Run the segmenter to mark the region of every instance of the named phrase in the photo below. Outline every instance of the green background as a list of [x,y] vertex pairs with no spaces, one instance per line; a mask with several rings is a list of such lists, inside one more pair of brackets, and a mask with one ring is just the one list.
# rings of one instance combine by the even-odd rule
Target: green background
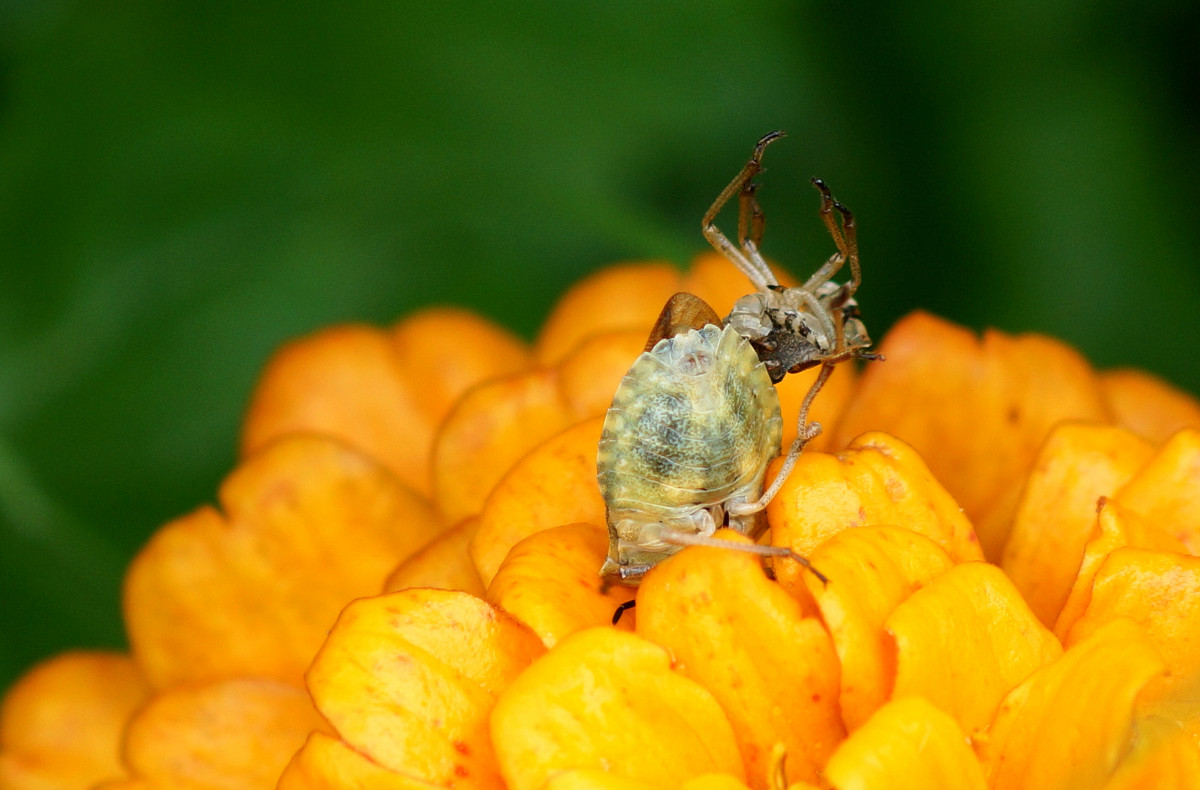
[[1199,390],[1200,272],[1195,261],[1200,163],[1200,9],[1188,0],[1131,3],[1035,0],[984,3],[734,2],[347,3],[314,5],[226,0],[97,2],[0,0],[0,687],[36,659],[69,646],[120,645],[119,582],[129,555],[163,522],[208,500],[233,461],[239,418],[262,361],[282,340],[338,320],[388,321],[422,304],[464,303],[531,336],[560,291],[583,274],[619,259],[666,258],[682,263],[704,248],[698,218],[765,131],[782,127],[790,136],[770,149],[760,197],[768,214],[767,252],[804,275],[830,252],[806,178],[819,173],[858,215],[865,276],[859,299],[876,338],[901,314],[921,306],[972,326],[1052,332],[1080,347],[1100,366],[1138,364]]

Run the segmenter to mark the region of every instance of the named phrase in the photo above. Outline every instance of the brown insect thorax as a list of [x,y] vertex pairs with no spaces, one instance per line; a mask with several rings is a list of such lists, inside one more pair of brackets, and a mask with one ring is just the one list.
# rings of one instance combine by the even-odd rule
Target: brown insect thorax
[[[769,375],[751,345],[734,328],[709,325],[663,339],[637,359],[620,384],[604,424],[598,452],[598,481],[607,506],[610,549],[601,574],[615,581],[635,584],[650,567],[681,549],[677,536],[708,536],[724,524],[729,506],[758,500],[769,461],[781,453],[782,419],[777,395]],[[743,534],[753,533],[758,513],[729,517],[729,525]]]
[[[778,383],[789,373],[796,373],[815,366],[840,353],[851,356],[871,345],[871,340],[859,315],[857,304],[847,293],[844,285],[826,281],[812,293],[803,287],[785,288],[777,286],[743,296],[736,301],[725,322],[750,342],[766,366],[772,381]],[[839,349],[837,320],[841,322],[842,344]],[[834,314],[833,304],[840,304],[840,314]]]

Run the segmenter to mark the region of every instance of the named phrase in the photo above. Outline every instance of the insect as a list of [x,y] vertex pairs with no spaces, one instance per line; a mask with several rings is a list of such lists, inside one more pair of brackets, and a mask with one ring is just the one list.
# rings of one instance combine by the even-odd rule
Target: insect
[[[753,533],[767,465],[781,451],[782,421],[778,398],[766,369],[748,341],[718,318],[709,306],[690,294],[676,295],[665,307],[646,350],[638,357],[618,388],[606,417],[598,450],[598,480],[606,505],[611,548],[600,574],[616,582],[636,583],[651,567],[696,538],[708,538],[725,522],[743,534]],[[680,328],[677,320],[686,315],[703,325],[658,338],[659,325]]]
[[[607,507],[610,550],[600,573],[605,579],[635,585],[650,568],[686,545],[731,545],[710,537],[724,523],[745,535],[756,534],[760,513],[779,489],[806,442],[821,432],[819,423],[807,424],[807,410],[835,363],[864,355],[869,341],[852,298],[860,279],[853,217],[819,181],[823,218],[839,250],[802,286],[784,289],[758,252],[765,223],[754,194],[764,148],[783,133],[773,132],[760,140],[750,161],[719,196],[702,220],[706,238],[747,275],[758,291],[739,300],[724,321],[699,296],[677,293],[664,306],[644,350],[623,379],[608,410],[598,450],[598,482]],[[787,374],[818,364],[825,366],[802,404],[799,433],[782,471],[764,494],[766,467],[781,451],[782,419],[774,384]],[[715,228],[715,217],[735,194],[739,195],[739,247]],[[768,556],[790,556],[811,569],[806,560],[785,547],[738,545],[741,549]],[[830,280],[848,259],[853,281],[839,287]],[[831,215],[836,209],[842,218],[840,229]]]

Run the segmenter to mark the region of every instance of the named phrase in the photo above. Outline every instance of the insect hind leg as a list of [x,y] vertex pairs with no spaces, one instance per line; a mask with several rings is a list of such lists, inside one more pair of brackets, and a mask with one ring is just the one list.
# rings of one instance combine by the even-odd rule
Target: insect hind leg
[[787,547],[763,545],[756,543],[747,543],[733,542],[710,536],[696,535],[685,533],[676,533],[672,535],[664,534],[664,540],[686,546],[702,546],[732,550],[772,558],[785,557],[796,561],[824,583],[828,583],[828,579],[810,563],[808,559]]

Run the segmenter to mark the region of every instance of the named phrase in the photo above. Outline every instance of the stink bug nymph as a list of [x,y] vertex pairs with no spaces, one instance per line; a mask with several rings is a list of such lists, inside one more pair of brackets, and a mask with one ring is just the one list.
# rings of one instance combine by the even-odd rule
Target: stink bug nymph
[[[758,291],[737,301],[732,313],[723,321],[699,296],[676,293],[663,308],[644,350],[623,379],[608,410],[597,454],[598,482],[606,504],[610,546],[601,574],[607,579],[635,585],[650,568],[686,545],[718,545],[770,556],[789,556],[813,570],[806,560],[785,547],[732,544],[711,537],[725,523],[744,535],[756,535],[761,512],[783,483],[805,443],[820,432],[819,424],[807,424],[807,410],[836,363],[855,357],[867,357],[868,335],[858,318],[853,296],[860,279],[853,215],[833,199],[823,183],[813,180],[822,194],[822,218],[833,237],[838,251],[802,286],[784,289],[758,252],[765,222],[753,193],[764,147],[783,134],[775,131],[760,140],[750,161],[720,194],[703,219],[704,236],[748,277]],[[774,384],[786,375],[819,364],[824,367],[801,406],[798,435],[778,476],[764,494],[766,467],[781,452],[782,418]],[[729,241],[714,225],[719,210],[736,194],[739,200],[739,246]],[[838,286],[830,280],[848,260],[852,281]],[[836,210],[841,218],[840,228],[832,215]]]
[[[778,398],[766,369],[747,340],[722,322],[703,301],[689,294],[677,294],[665,307],[645,352],[638,357],[618,388],[604,424],[598,451],[598,481],[607,506],[610,552],[601,572],[606,578],[634,584],[651,567],[697,537],[708,538],[725,522],[745,535],[753,532],[768,462],[780,453],[782,424]],[[656,337],[659,326],[677,327],[677,316],[695,310],[703,325],[660,338]]]

